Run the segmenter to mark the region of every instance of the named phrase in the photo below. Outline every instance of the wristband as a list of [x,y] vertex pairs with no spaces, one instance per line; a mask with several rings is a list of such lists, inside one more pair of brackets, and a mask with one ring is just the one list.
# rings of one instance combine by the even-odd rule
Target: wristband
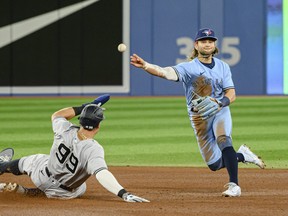
[[80,115],[85,106],[81,105],[83,106],[76,107],[72,107],[75,113],[75,116],[79,115],[79,113]]
[[117,195],[118,196],[121,198],[123,198],[123,196],[126,192],[127,194],[127,192],[124,188],[120,190]]
[[226,96],[224,96],[220,101],[221,104],[220,105],[221,107],[225,107],[229,105],[230,103],[230,99]]
[[143,66],[143,68],[146,72],[147,71],[150,65],[149,63],[145,62]]
[[80,114],[81,114],[81,113],[85,106],[90,105],[88,104],[93,104],[101,106],[107,102],[110,98],[110,95],[109,94],[106,94],[102,95],[97,98],[93,101],[88,103],[82,104],[82,106],[76,107],[71,107],[74,109],[75,115],[76,116]]

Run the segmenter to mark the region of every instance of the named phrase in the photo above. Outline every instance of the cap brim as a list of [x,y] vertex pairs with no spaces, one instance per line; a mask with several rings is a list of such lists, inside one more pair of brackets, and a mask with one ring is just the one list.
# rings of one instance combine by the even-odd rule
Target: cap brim
[[211,37],[207,36],[209,37],[205,36],[204,37],[200,37],[195,40],[196,41],[197,41],[205,39],[211,39],[215,41],[219,39],[216,37]]

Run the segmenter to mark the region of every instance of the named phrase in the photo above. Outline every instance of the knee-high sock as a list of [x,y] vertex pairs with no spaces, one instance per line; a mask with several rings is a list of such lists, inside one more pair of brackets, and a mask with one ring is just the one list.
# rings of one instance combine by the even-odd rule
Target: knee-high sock
[[237,156],[235,151],[233,147],[231,146],[224,148],[222,152],[222,158],[224,162],[226,168],[228,172],[230,180],[230,182],[234,182],[235,183],[238,185],[238,165]]
[[240,162],[244,162],[245,158],[244,160],[244,157],[242,153],[237,153],[239,152],[236,153],[237,157],[237,161]]
[[20,159],[16,159],[18,160],[14,160],[9,162],[3,162],[1,165],[1,170],[4,172],[9,173],[13,173],[15,175],[21,175],[24,173],[21,173],[18,166],[19,162]]

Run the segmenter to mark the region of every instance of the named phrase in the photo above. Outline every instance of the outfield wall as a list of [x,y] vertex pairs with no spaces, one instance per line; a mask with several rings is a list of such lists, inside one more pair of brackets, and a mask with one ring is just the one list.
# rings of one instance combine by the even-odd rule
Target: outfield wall
[[[149,62],[163,66],[174,65],[185,60],[193,48],[193,40],[195,33],[199,28],[208,27],[214,29],[219,39],[218,44],[221,54],[217,56],[225,61],[231,66],[234,81],[238,95],[259,95],[266,94],[266,61],[265,57],[266,43],[266,0],[228,0],[110,0],[72,0],[68,1],[54,0],[31,0],[23,1],[9,0],[0,2],[0,95],[40,94],[45,95],[84,95],[104,93],[127,95],[183,95],[182,84],[163,80],[157,77],[153,77],[129,65],[129,54],[137,53]],[[127,44],[130,52],[120,53],[116,50],[118,44],[123,41]],[[32,27],[39,25],[38,29],[31,30]]]

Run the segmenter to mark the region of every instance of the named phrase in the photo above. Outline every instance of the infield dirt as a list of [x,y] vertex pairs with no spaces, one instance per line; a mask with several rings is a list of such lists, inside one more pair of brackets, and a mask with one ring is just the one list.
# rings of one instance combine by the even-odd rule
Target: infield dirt
[[[288,170],[282,170],[270,169],[264,170],[239,168],[239,182],[242,189],[242,196],[234,198],[221,197],[221,192],[224,190],[223,185],[229,181],[225,170],[213,172],[207,168],[153,167],[110,167],[110,171],[115,175],[121,185],[134,194],[150,200],[150,203],[127,203],[105,190],[97,181],[95,177],[90,177],[87,182],[87,191],[82,198],[70,200],[61,200],[49,199],[42,197],[25,197],[20,195],[8,193],[0,193],[0,216],[27,215],[67,215],[71,216],[102,215],[106,216],[115,215],[119,216],[124,215],[148,216],[161,215],[169,216],[182,215],[203,215],[224,216],[228,215],[263,216],[288,216]],[[5,174],[0,176],[0,182],[15,182],[30,187],[34,187],[28,176],[14,176],[10,174]]]

